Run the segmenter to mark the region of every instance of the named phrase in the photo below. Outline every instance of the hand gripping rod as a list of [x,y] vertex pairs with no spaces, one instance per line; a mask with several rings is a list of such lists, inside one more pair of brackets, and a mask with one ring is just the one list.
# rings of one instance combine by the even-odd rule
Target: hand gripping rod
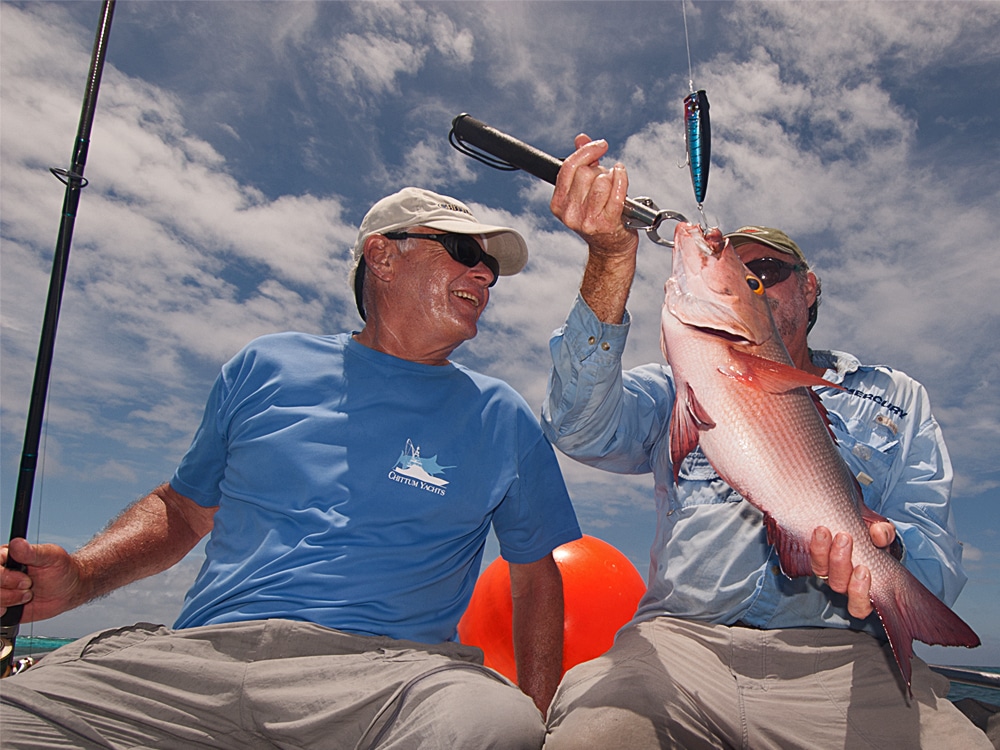
[[[494,168],[509,171],[520,169],[551,184],[555,184],[562,161],[519,140],[463,113],[454,118],[448,140],[459,151]],[[658,208],[650,198],[640,197],[635,199],[626,198],[623,213],[624,223],[631,228],[644,230],[652,241],[660,245],[672,247],[674,241],[661,238],[658,233],[659,226],[665,221],[687,222],[686,217],[678,212]]]

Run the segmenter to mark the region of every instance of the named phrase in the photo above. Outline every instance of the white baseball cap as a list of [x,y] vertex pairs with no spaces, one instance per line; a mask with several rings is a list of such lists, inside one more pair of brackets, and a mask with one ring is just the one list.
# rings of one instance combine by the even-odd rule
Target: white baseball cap
[[521,271],[527,263],[528,255],[527,245],[521,235],[510,228],[479,223],[466,205],[456,199],[416,187],[408,187],[382,199],[371,208],[362,221],[353,253],[352,281],[363,252],[365,240],[370,236],[417,226],[423,226],[451,233],[481,236],[484,251],[498,261],[500,275],[514,275]]

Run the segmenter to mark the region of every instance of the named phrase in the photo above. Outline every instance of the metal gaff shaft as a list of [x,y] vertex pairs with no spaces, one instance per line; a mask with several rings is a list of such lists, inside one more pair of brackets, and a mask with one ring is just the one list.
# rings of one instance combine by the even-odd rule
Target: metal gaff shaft
[[[562,161],[464,113],[455,117],[452,123],[452,134],[458,141],[469,144],[551,184],[555,184]],[[652,202],[645,198],[636,199],[626,198],[623,215],[631,227],[645,229],[658,244],[672,244],[659,239],[654,232],[663,220],[688,221],[683,215],[673,211],[658,210]]]

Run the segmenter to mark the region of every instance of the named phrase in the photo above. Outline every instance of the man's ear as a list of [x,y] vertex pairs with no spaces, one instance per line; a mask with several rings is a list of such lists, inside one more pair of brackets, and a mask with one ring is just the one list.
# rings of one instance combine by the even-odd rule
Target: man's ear
[[819,281],[815,274],[811,271],[807,271],[803,288],[806,298],[807,306],[811,306],[816,300],[819,295]]
[[367,267],[366,272],[372,274],[381,280],[386,281],[391,279],[393,272],[393,262],[398,253],[397,244],[376,233],[366,238],[363,248],[365,260]]

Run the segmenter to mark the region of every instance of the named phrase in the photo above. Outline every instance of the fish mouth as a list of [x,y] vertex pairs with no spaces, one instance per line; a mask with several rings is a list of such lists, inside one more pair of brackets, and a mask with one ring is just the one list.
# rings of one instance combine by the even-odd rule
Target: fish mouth
[[680,316],[675,315],[686,327],[694,331],[734,344],[755,346],[763,343],[739,318],[732,315],[724,308],[718,308],[719,317],[715,320],[707,321],[685,320]]
[[729,296],[720,299],[705,299],[684,289],[684,284],[675,277],[671,277],[667,282],[665,300],[667,309],[673,317],[686,327],[699,332],[726,340],[733,343],[755,345],[763,343],[762,337],[756,334],[734,310],[733,298]]
[[765,301],[752,295],[746,284],[746,270],[727,240],[716,227],[703,236],[699,226],[686,227],[688,242],[675,242],[673,257],[673,272],[665,287],[665,299],[667,310],[683,325],[695,331],[717,337],[731,343],[758,346],[770,339],[774,333],[770,312]]
[[737,345],[754,345],[760,343],[754,341],[746,335],[741,334],[725,329],[706,326],[692,325],[688,325],[688,327],[699,332],[718,338]]

